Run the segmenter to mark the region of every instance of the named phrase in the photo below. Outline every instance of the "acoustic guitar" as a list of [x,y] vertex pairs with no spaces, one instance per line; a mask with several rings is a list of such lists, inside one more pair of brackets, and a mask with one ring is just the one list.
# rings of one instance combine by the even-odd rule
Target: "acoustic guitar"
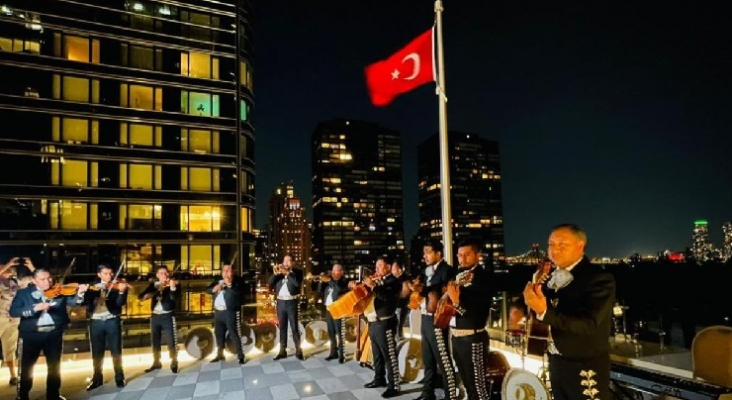
[[[446,289],[445,292],[438,302],[434,316],[434,326],[441,329],[447,329],[451,320],[457,313],[453,302],[449,296]],[[473,277],[472,267],[470,270],[464,271],[457,275],[454,282],[460,287],[466,286],[472,283]]]
[[[530,311],[526,329],[527,338],[526,343],[526,347],[527,354],[543,357],[547,349],[550,332],[549,326],[538,319],[535,313]],[[543,285],[550,276],[552,271],[550,262],[545,261],[540,263],[531,282],[535,287]]]
[[[413,310],[419,310],[421,302],[425,299],[423,298],[418,290],[411,291],[409,298],[409,302],[408,307]],[[413,285],[418,286],[420,285],[420,279],[418,276],[412,283]]]

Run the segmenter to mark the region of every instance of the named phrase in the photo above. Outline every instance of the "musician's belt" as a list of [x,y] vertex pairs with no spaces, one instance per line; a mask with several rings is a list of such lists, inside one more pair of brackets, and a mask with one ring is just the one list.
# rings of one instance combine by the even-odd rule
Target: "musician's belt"
[[383,321],[388,320],[396,316],[394,315],[390,316],[382,317],[367,317],[368,322],[372,322]]
[[56,328],[56,326],[54,325],[46,325],[42,326],[38,326],[36,329],[37,332],[40,332],[45,333],[54,331]]
[[473,335],[478,333],[485,332],[485,329],[481,329],[477,330],[473,329],[459,329],[451,327],[450,330],[452,336],[457,337],[463,337]]
[[216,306],[214,307],[216,311],[225,311],[227,310],[226,306]]
[[434,316],[434,313],[429,313],[425,310],[421,310],[421,315],[426,316]]
[[117,315],[109,314],[106,315],[96,316],[92,316],[92,318],[90,318],[94,321],[105,321],[119,317]]
[[295,300],[299,299],[299,295],[294,295],[296,296],[278,296],[277,299],[280,300]]

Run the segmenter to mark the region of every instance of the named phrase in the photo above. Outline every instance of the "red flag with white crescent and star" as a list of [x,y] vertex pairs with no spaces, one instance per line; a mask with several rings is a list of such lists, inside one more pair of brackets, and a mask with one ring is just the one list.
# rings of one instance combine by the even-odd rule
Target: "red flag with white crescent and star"
[[367,66],[365,72],[367,84],[371,101],[375,106],[386,106],[398,95],[412,90],[424,84],[435,81],[433,29],[430,29],[413,40],[403,48],[386,59]]

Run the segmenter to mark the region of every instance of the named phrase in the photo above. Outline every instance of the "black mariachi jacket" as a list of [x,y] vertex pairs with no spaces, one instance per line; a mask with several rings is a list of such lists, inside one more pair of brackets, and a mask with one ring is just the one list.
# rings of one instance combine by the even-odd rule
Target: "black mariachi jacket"
[[[43,312],[33,311],[36,304],[43,302],[42,293],[34,284],[30,284],[27,288],[19,290],[16,294],[11,304],[9,311],[10,316],[16,318],[21,318],[18,329],[21,334],[25,332],[35,332],[38,325],[38,321]],[[47,311],[53,320],[56,329],[64,329],[69,322],[67,310],[67,306],[75,306],[79,304],[82,299],[78,296],[61,296],[50,301],[55,304]]]
[[[116,290],[108,290],[105,304],[106,304],[108,310],[112,315],[120,316],[122,312],[122,309],[126,304],[130,286],[128,286],[122,294]],[[91,318],[96,307],[97,301],[101,295],[101,290],[96,290],[92,289],[93,285],[84,294],[82,305],[86,305],[87,313],[87,317]],[[100,282],[95,285],[101,285],[101,282]]]
[[[461,310],[455,316],[455,328],[460,329],[471,329],[478,330],[486,328],[488,318],[491,304],[491,297],[494,291],[494,285],[491,279],[490,274],[483,266],[478,265],[472,269],[473,273],[473,279],[471,284],[460,288],[459,304],[455,307]],[[469,269],[464,269],[459,272],[467,271]]]
[[391,274],[389,274],[376,281],[376,286],[371,290],[375,297],[374,302],[374,306],[377,316],[382,318],[385,317],[394,316],[402,287],[400,280],[399,280]]
[[453,280],[456,274],[456,269],[451,266],[442,259],[437,265],[437,267],[430,281],[429,286],[427,286],[427,277],[424,270],[420,275],[420,281],[424,286],[420,294],[421,296],[426,298],[430,292],[436,292],[440,297],[443,293],[443,289],[449,281]]
[[[302,276],[302,272],[296,268],[292,268],[286,279],[288,289],[291,295],[294,296],[300,295],[301,290]],[[270,277],[268,284],[273,291],[276,298],[283,285],[285,281],[283,274],[275,274]]]
[[547,300],[547,309],[542,321],[550,326],[552,338],[557,349],[563,358],[580,360],[603,356],[609,357],[609,338],[612,321],[612,310],[615,300],[616,283],[612,275],[603,271],[600,267],[591,263],[585,256],[571,271],[573,280],[566,286],[557,290],[549,289],[546,282],[542,288]]
[[[237,312],[241,311],[241,307],[243,303],[243,297],[245,293],[245,285],[242,277],[238,276],[233,276],[231,285],[225,286],[224,285],[223,294],[226,305],[227,311],[231,310]],[[206,292],[212,295],[212,300],[214,303],[220,292],[213,294],[213,288],[220,283],[223,287],[223,278],[218,278],[211,283],[206,290]]]
[[151,310],[153,312],[159,301],[161,303],[163,310],[167,312],[176,310],[175,309],[178,287],[174,292],[169,286],[160,291],[155,284],[160,282],[151,282],[145,290],[138,295],[138,300],[143,301],[146,295],[151,294]]
[[350,290],[348,287],[348,283],[345,277],[341,277],[341,278],[337,280],[333,279],[327,282],[322,290],[325,302],[329,293],[329,287],[332,292],[334,302]]

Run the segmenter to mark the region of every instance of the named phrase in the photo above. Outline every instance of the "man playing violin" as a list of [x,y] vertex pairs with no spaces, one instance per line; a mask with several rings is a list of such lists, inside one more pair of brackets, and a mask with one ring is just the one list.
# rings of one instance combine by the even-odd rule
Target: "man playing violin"
[[[88,285],[78,285],[75,289],[79,293],[65,296],[59,291],[52,291],[53,279],[49,271],[43,268],[36,268],[33,272],[32,284],[17,292],[10,307],[10,317],[20,318],[19,329],[20,340],[18,347],[20,358],[20,381],[18,387],[18,400],[28,400],[33,381],[33,370],[42,350],[46,359],[47,370],[46,387],[46,398],[64,400],[59,391],[61,386],[60,365],[63,341],[63,332],[69,321],[67,306],[76,306],[82,302],[84,294],[88,290]],[[50,292],[56,292],[49,297]]]
[[211,360],[212,363],[225,360],[224,351],[227,333],[231,337],[237,352],[238,360],[238,364],[245,364],[245,358],[242,347],[240,330],[241,320],[241,309],[244,292],[244,283],[241,277],[234,275],[232,264],[227,264],[222,267],[221,279],[214,280],[207,289],[207,292],[213,296],[214,313],[214,332],[218,350],[216,357]]
[[[395,313],[402,287],[401,283],[390,273],[390,267],[383,257],[377,259],[375,267],[375,276],[364,278],[363,283],[374,296],[364,312],[369,324],[368,332],[372,347],[374,374],[374,380],[363,386],[368,388],[388,387],[381,397],[387,398],[399,396],[401,378],[399,373],[396,349],[396,336],[397,322]],[[348,286],[354,287],[357,282],[351,281]]]
[[[490,297],[493,292],[489,274],[480,264],[481,258],[481,247],[474,241],[467,240],[458,244],[458,252],[459,274],[447,286],[447,294],[452,301],[457,313],[449,323],[452,340],[453,354],[459,374],[467,392],[467,400],[486,400],[491,397],[486,380],[486,360],[489,348],[489,338],[486,327],[490,309]],[[500,387],[491,389],[501,391]]]
[[298,304],[302,280],[302,275],[300,271],[292,268],[292,260],[290,255],[283,256],[283,262],[278,272],[273,275],[269,280],[269,287],[275,291],[277,298],[277,309],[278,323],[280,331],[280,347],[279,354],[273,359],[276,360],[287,358],[287,340],[288,326],[292,331],[292,336],[296,349],[296,357],[300,360],[304,360],[303,352],[300,346],[300,335],[298,323]]
[[[330,354],[325,359],[328,361],[338,359],[341,364],[345,363],[344,350],[344,339],[342,329],[342,320],[333,318],[329,310],[326,309],[326,321],[328,333],[330,341]],[[347,282],[344,276],[343,267],[339,264],[334,264],[331,271],[331,280],[328,281],[324,290],[324,305],[328,307],[349,291]]]
[[138,300],[143,301],[152,299],[151,304],[152,317],[151,320],[151,339],[153,351],[153,364],[144,371],[149,372],[157,369],[161,369],[162,365],[160,361],[161,351],[161,336],[164,336],[167,343],[171,360],[170,368],[173,373],[178,373],[177,348],[177,335],[174,311],[176,303],[177,289],[178,282],[174,279],[170,279],[170,274],[165,264],[157,267],[156,273],[157,281],[151,282],[145,290],[138,295]]
[[103,385],[103,365],[105,349],[108,347],[112,356],[115,375],[115,382],[118,388],[124,387],[126,383],[122,363],[122,337],[121,333],[122,323],[120,316],[122,312],[122,307],[126,305],[128,293],[126,283],[122,281],[116,281],[113,269],[107,265],[101,265],[97,268],[100,281],[92,286],[85,293],[82,304],[86,305],[89,322],[90,339],[93,362],[93,376],[90,383],[87,387],[88,391]]
[[446,394],[445,399],[449,400],[454,398],[456,389],[455,374],[446,342],[450,335],[446,328],[435,332],[434,315],[436,304],[430,304],[430,298],[442,296],[443,290],[447,284],[455,275],[455,269],[443,260],[443,244],[435,239],[426,243],[423,247],[423,259],[427,266],[419,278],[419,284],[412,284],[410,289],[418,291],[423,299],[420,304],[421,320],[420,332],[422,339],[422,356],[424,367],[424,373],[422,393],[416,400],[435,400],[434,390],[439,384],[438,368],[442,375],[442,384]]

